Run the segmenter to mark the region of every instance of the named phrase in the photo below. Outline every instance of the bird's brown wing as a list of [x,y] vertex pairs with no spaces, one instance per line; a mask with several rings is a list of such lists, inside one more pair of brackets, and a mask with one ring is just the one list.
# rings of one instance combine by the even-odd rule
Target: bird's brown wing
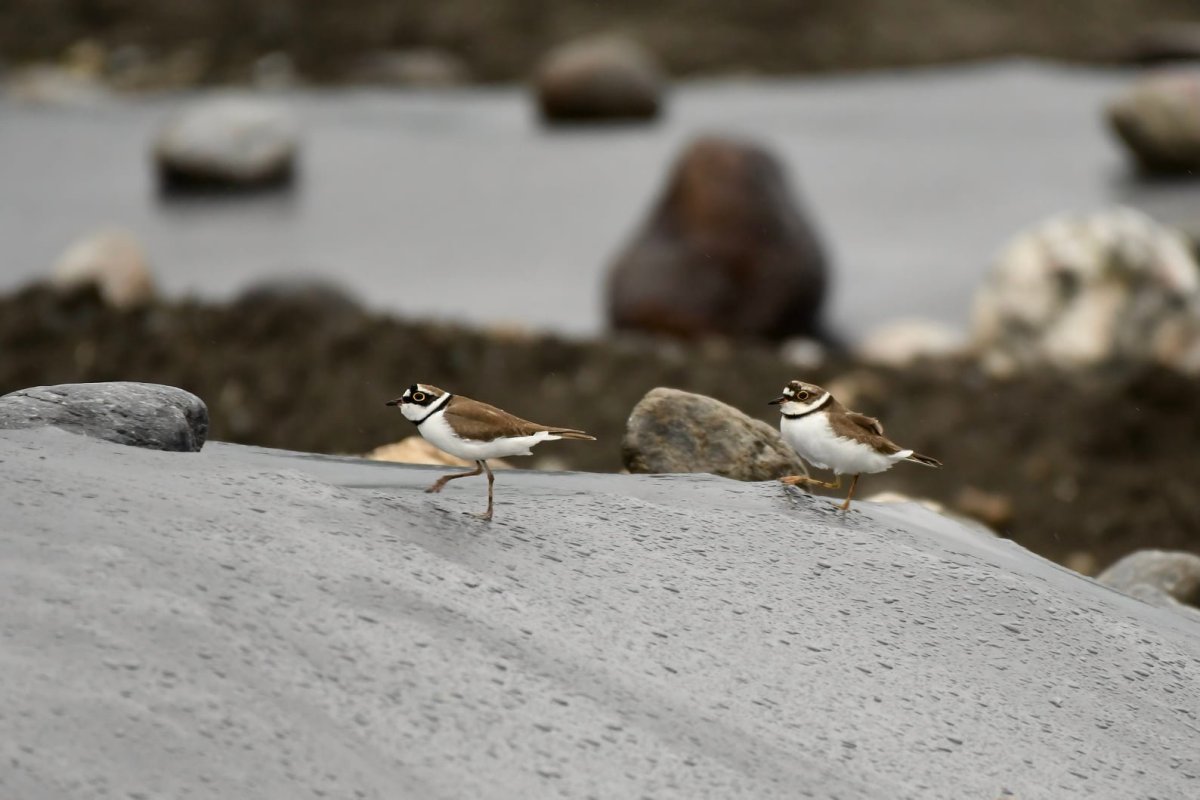
[[847,412],[840,414],[829,414],[830,426],[837,435],[847,438],[855,439],[874,448],[879,453],[889,455],[899,452],[902,448],[883,436],[883,428],[877,419],[855,412]]
[[506,438],[528,436],[543,431],[553,430],[552,428],[527,421],[486,403],[455,395],[448,404],[444,413],[447,420],[462,438],[478,441],[492,441],[498,438]]
[[851,420],[866,430],[871,431],[881,436],[884,435],[884,430],[882,425],[879,420],[857,412],[848,411],[846,414]]

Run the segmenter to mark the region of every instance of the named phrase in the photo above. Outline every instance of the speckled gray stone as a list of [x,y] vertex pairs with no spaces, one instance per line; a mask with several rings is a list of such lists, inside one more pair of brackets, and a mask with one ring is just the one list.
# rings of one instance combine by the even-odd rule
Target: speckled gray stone
[[989,798],[1191,798],[1200,786],[1200,626],[912,505],[859,504],[845,517],[827,499],[800,495],[773,483],[740,483],[705,475],[654,476],[511,472],[498,475],[496,522],[475,521],[484,482],[459,480],[435,497],[422,492],[439,469],[284,453],[212,443],[194,458],[130,448],[45,429],[0,432],[0,797],[460,798]]
[[125,445],[161,450],[192,452],[200,450],[206,439],[209,421],[207,407],[199,397],[182,389],[158,384],[131,382],[101,382],[34,387],[0,396],[0,429],[17,429],[51,426]]
[[808,475],[807,469],[793,449],[784,442],[778,429],[714,398],[671,388],[659,387],[648,392],[631,411],[622,445],[622,462],[630,472],[639,474],[705,472],[743,481],[771,480],[787,475]]

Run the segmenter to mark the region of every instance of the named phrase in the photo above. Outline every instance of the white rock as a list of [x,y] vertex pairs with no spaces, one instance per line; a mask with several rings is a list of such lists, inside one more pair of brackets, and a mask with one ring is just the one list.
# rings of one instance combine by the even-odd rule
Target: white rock
[[988,279],[977,295],[972,322],[972,339],[986,362],[1001,372],[1045,363],[1065,368],[1094,365],[1121,360],[1152,360],[1186,371],[1200,371],[1200,269],[1183,235],[1132,209],[1120,208],[1087,216],[1055,218],[1018,235],[1001,253]]
[[123,230],[106,230],[98,232],[71,245],[60,257],[52,269],[51,285],[62,290],[71,290],[87,285],[95,285],[104,301],[115,308],[127,309],[143,305],[153,299],[155,293],[152,275],[143,249],[133,234]]
[[291,114],[281,106],[247,97],[227,96],[200,101],[173,116],[160,131],[154,143],[154,154],[162,177],[170,184],[191,182],[217,185],[246,186],[284,180],[292,173],[299,144],[298,128]]
[[876,327],[865,336],[856,349],[858,357],[869,363],[900,367],[924,357],[946,357],[962,351],[965,344],[965,337],[962,332],[948,325],[931,320],[914,318],[896,320]]

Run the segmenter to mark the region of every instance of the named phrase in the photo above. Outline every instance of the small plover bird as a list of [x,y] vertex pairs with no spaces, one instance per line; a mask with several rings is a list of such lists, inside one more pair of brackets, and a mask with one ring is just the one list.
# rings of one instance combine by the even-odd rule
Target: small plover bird
[[876,419],[847,409],[826,390],[816,385],[799,381],[790,381],[780,396],[768,404],[781,406],[780,428],[784,439],[807,462],[818,468],[832,470],[836,476],[835,482],[830,483],[803,476],[788,476],[780,479],[787,485],[806,483],[833,489],[840,488],[842,475],[853,475],[848,494],[840,509],[848,510],[860,475],[884,472],[898,462],[908,461],[934,468],[942,466],[938,460],[901,447],[885,437],[881,423]]
[[486,463],[486,459],[530,455],[533,446],[544,441],[567,439],[595,441],[593,437],[579,430],[541,425],[524,420],[490,405],[425,384],[413,384],[399,398],[387,401],[386,405],[399,407],[404,417],[415,424],[423,438],[450,455],[476,462],[477,467],[474,471],[443,476],[425,491],[436,494],[451,480],[486,473],[488,482],[488,506],[480,519],[491,520],[493,513],[493,473]]

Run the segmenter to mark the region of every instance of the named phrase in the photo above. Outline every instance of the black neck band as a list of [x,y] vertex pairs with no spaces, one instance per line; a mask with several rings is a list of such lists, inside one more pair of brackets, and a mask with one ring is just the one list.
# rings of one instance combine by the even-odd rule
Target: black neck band
[[783,413],[782,416],[788,419],[798,419],[815,413],[823,409],[832,400],[832,396],[827,393],[824,399],[819,404],[812,408],[797,414],[791,414]]
[[436,404],[422,417],[418,420],[410,420],[418,427],[435,413],[443,408],[449,401],[452,395],[448,393],[442,397],[440,402]]

